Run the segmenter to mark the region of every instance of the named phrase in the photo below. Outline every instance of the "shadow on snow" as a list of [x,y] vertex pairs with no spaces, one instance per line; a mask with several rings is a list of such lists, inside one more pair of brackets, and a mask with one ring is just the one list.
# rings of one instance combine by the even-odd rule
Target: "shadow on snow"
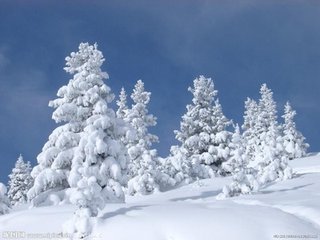
[[146,207],[151,206],[149,205],[137,205],[139,206],[124,207],[112,212],[109,212],[105,213],[102,217],[101,215],[101,219],[107,219],[117,216],[121,215],[125,215],[127,213],[131,211],[140,210],[141,210]]
[[217,195],[222,191],[220,190],[216,190],[218,191],[209,191],[203,192],[199,195],[195,196],[190,196],[186,197],[176,198],[170,199],[170,201],[178,201],[193,200],[202,199],[216,196]]

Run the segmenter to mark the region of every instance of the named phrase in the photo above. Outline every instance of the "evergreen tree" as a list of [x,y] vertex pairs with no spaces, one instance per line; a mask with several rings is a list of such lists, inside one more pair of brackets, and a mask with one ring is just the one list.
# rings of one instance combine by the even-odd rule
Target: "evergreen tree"
[[295,158],[299,158],[305,156],[306,154],[307,149],[309,146],[305,141],[305,137],[296,129],[296,125],[294,121],[294,118],[297,112],[293,110],[289,102],[287,102],[284,109],[284,115],[282,116],[284,120],[284,124],[282,125],[283,137],[285,151],[288,156],[290,160]]
[[248,159],[250,160],[254,160],[254,155],[257,150],[258,142],[258,132],[256,128],[257,124],[259,111],[257,102],[252,99],[248,98],[245,102],[244,122],[242,126],[243,132],[242,136],[244,143],[245,149],[245,153]]
[[[131,126],[131,133],[128,132],[126,138],[125,143],[127,147],[130,160],[129,169],[129,175],[130,179],[128,183],[128,193],[132,195],[137,193],[142,194],[147,194],[159,189],[159,167],[157,153],[155,149],[151,149],[153,143],[158,141],[158,137],[150,133],[148,128],[156,125],[156,117],[148,113],[147,106],[150,100],[151,93],[144,90],[144,83],[140,80],[138,80],[131,95],[133,102],[132,106],[122,118]],[[120,100],[122,103],[122,110],[124,105],[124,92],[120,96]],[[120,103],[118,112],[120,112]]]
[[157,118],[152,115],[148,113],[147,105],[149,104],[150,100],[151,92],[147,92],[144,88],[144,84],[142,80],[138,80],[135,86],[131,95],[131,99],[133,100],[133,104],[126,117],[126,121],[130,123],[131,126],[135,129],[136,137],[135,139],[129,139],[133,141],[129,143],[129,146],[134,145],[138,143],[143,147],[147,149],[151,147],[153,143],[157,142],[159,141],[157,136],[150,133],[148,129],[150,127],[156,126],[157,122]]
[[118,109],[116,113],[117,117],[121,119],[124,119],[126,116],[128,110],[127,101],[127,97],[125,89],[122,87],[120,92],[119,99],[116,103],[117,103]]
[[230,184],[223,187],[222,193],[217,196],[218,199],[222,199],[235,196],[242,194],[248,194],[259,189],[259,184],[254,175],[254,171],[248,167],[248,157],[246,154],[246,149],[244,143],[245,143],[243,137],[240,132],[240,129],[238,125],[235,126],[235,131],[232,137],[232,141],[230,145],[231,147],[231,156],[229,160],[223,164],[225,171],[232,174],[232,181]]
[[25,163],[22,156],[20,155],[17,161],[16,160],[15,166],[12,170],[12,172],[9,176],[9,187],[8,196],[11,203],[11,205],[16,205],[24,203],[28,202],[27,201],[27,193],[32,186],[33,184],[33,178],[32,178],[30,173],[31,171],[31,167],[30,162]]
[[254,159],[252,163],[257,170],[257,177],[259,180],[260,184],[264,184],[268,182],[273,181],[277,179],[284,179],[291,178],[292,174],[292,170],[288,165],[288,159],[284,151],[280,128],[277,121],[277,117],[276,104],[273,99],[273,95],[272,91],[268,88],[266,84],[262,84],[260,91],[261,97],[259,101],[259,112],[257,121],[255,129],[257,137],[255,142],[257,147],[254,154]]
[[[67,73],[74,74],[73,78],[69,81],[68,85],[62,86],[57,93],[58,98],[49,102],[49,106],[55,108],[52,117],[56,123],[65,123],[56,128],[49,137],[48,141],[44,146],[41,153],[37,156],[38,164],[32,171],[32,176],[35,180],[34,185],[28,193],[28,198],[33,200],[34,205],[38,202],[37,195],[42,200],[41,192],[45,196],[47,192],[57,191],[65,189],[70,187],[67,179],[71,168],[72,160],[74,157],[75,151],[79,144],[81,131],[82,133],[84,129],[86,120],[93,115],[92,101],[95,101],[102,92],[110,92],[109,86],[103,86],[98,89],[96,85],[103,79],[108,77],[107,73],[103,72],[98,67],[92,68],[92,66],[96,66],[100,64],[95,62],[101,55],[100,51],[96,51],[97,45],[91,46],[87,43],[81,43],[79,49],[78,53],[71,53],[71,56],[66,58],[66,67],[64,68]],[[107,98],[114,98],[110,93]],[[80,52],[83,57],[78,57]]]
[[0,215],[8,213],[10,208],[10,203],[8,198],[6,194],[7,193],[7,189],[5,185],[1,183],[0,184]]
[[175,131],[176,139],[181,143],[181,147],[186,150],[186,157],[192,167],[192,173],[193,177],[197,177],[206,178],[214,176],[217,172],[221,174],[221,164],[229,158],[229,146],[231,135],[227,128],[231,123],[224,115],[219,101],[215,98],[217,95],[217,90],[214,89],[214,85],[212,79],[201,76],[194,80],[194,87],[188,89],[193,95],[192,104],[187,105],[187,112],[182,116],[182,120],[179,131]]
[[230,156],[228,160],[224,162],[223,161],[222,168],[223,168],[225,172],[233,174],[239,171],[238,169],[243,167],[243,166],[247,165],[247,159],[243,156],[244,152],[244,146],[242,136],[238,124],[236,124],[234,132],[232,135],[231,139],[230,148]]
[[[103,208],[106,203],[110,201],[124,201],[124,194],[121,186],[126,183],[127,163],[126,151],[120,139],[125,133],[125,123],[116,117],[116,113],[107,106],[115,98],[110,89],[103,81],[108,78],[107,73],[102,71],[101,67],[104,60],[102,52],[98,50],[96,44],[92,46],[87,43],[81,43],[79,47],[79,51],[66,58],[66,70],[71,73],[75,73],[74,79],[70,81],[69,85],[75,86],[77,91],[72,95],[76,97],[75,101],[70,104],[67,112],[76,115],[76,120],[80,122],[83,129],[80,135],[80,139],[72,160],[72,167],[68,179],[69,183],[73,190],[70,198],[71,202],[77,206],[72,222],[70,231],[73,232],[77,239],[84,238],[90,234],[92,229],[92,217],[97,216],[99,209]],[[71,94],[67,89],[64,94]]]

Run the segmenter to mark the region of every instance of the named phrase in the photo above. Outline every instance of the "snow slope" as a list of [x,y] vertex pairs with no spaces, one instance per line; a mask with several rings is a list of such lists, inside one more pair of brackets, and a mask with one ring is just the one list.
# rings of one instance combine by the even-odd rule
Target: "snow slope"
[[[320,239],[320,154],[291,161],[290,162],[296,174],[293,179],[272,184],[258,193],[247,196],[242,196],[224,200],[216,200],[216,195],[220,192],[223,185],[229,182],[231,178],[220,178],[204,180],[166,192],[145,196],[127,197],[126,204],[109,204],[101,214],[97,222],[91,239],[116,240],[205,240],[219,239],[256,240],[287,238],[285,239]],[[9,214],[0,216],[0,239],[7,239],[8,231],[23,231],[24,239],[39,239],[39,235],[31,235],[27,238],[27,234],[44,234],[41,239],[48,239],[46,234],[57,234],[62,231],[62,224],[68,220],[73,213],[73,207],[69,205],[45,207],[30,209],[24,208],[16,209]]]

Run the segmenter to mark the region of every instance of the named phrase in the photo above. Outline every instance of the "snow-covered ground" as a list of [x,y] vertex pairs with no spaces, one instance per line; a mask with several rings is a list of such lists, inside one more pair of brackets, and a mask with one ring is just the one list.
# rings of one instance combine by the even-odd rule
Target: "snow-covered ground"
[[[117,240],[205,240],[222,239],[253,240],[276,239],[320,239],[320,154],[291,161],[290,162],[295,172],[295,177],[289,180],[272,184],[258,193],[246,196],[242,196],[224,200],[216,200],[216,196],[220,193],[223,186],[230,181],[230,178],[221,178],[204,180],[166,192],[145,196],[127,197],[126,204],[110,204],[105,208],[96,224],[93,235],[90,239]],[[43,207],[30,209],[24,208],[16,209],[9,214],[0,216],[0,239],[10,239],[11,234],[21,234],[17,239],[63,239],[56,236],[62,229],[62,224],[68,220],[73,214],[73,208],[70,204],[61,206]]]

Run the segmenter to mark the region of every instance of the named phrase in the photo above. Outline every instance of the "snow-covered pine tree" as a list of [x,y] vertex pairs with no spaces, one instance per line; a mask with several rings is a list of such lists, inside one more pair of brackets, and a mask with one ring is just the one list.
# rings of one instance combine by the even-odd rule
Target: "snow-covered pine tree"
[[135,130],[128,121],[130,120],[127,117],[129,113],[129,108],[127,104],[127,95],[125,90],[122,86],[119,96],[119,98],[116,102],[118,108],[116,112],[116,114],[117,118],[122,119],[126,124],[126,131],[125,129],[126,134],[121,138],[122,143],[126,146],[126,150],[127,150],[129,142],[130,141],[136,137],[136,133]]
[[[150,92],[145,91],[144,84],[141,80],[138,80],[131,95],[133,102],[132,107],[125,112],[127,113],[123,115],[123,119],[130,125],[132,129],[128,131],[126,138],[124,141],[128,150],[130,160],[129,167],[129,171],[128,194],[148,194],[159,188],[158,179],[160,179],[158,168],[158,159],[156,150],[151,148],[153,143],[158,141],[158,136],[149,133],[149,127],[156,126],[156,117],[148,113],[148,109],[147,106],[150,101]],[[124,92],[120,96],[120,101],[124,104]],[[118,113],[120,110],[120,103],[119,108]]]
[[212,177],[217,173],[221,173],[221,164],[229,158],[229,145],[232,134],[226,129],[231,123],[224,115],[219,101],[215,98],[217,95],[217,90],[214,89],[214,84],[211,78],[201,77],[194,79],[194,88],[189,87],[188,89],[193,95],[192,104],[187,105],[187,112],[182,117],[182,121],[180,125],[180,130],[175,130],[176,138],[181,144],[181,147],[186,150],[186,161],[192,162],[192,172],[193,177],[207,178]]
[[[103,208],[108,201],[124,201],[124,196],[122,185],[126,184],[127,162],[126,150],[120,139],[125,133],[125,124],[123,120],[117,118],[115,112],[107,105],[115,98],[110,89],[103,81],[108,78],[108,74],[100,69],[105,59],[103,58],[102,52],[97,49],[97,45],[90,45],[87,43],[81,43],[79,47],[79,51],[66,58],[67,63],[66,72],[75,73],[74,78],[69,84],[75,86],[77,91],[72,94],[76,97],[70,104],[70,108],[63,109],[69,113],[75,114],[77,121],[81,122],[83,130],[80,135],[79,145],[73,155],[72,166],[68,179],[69,183],[72,188],[70,201],[77,206],[72,222],[67,228],[78,239],[84,238],[91,233],[92,225],[92,217],[97,216],[99,209]],[[71,94],[66,88],[64,94]]]
[[284,123],[282,126],[283,135],[284,147],[285,151],[288,156],[290,160],[295,158],[299,158],[305,156],[308,148],[309,144],[305,143],[305,137],[296,129],[296,125],[294,121],[294,118],[296,114],[296,111],[292,109],[292,108],[289,102],[287,102],[284,108],[284,115],[281,117],[284,119]]
[[258,119],[259,110],[257,102],[252,99],[248,98],[245,102],[244,122],[242,126],[243,131],[242,136],[244,143],[245,149],[245,153],[249,161],[250,160],[254,160],[254,155],[256,151],[256,149],[258,145],[258,132],[256,128],[256,126]]
[[147,106],[150,102],[151,92],[145,91],[144,84],[142,80],[138,80],[134,87],[133,92],[131,95],[131,99],[133,100],[133,104],[126,117],[128,122],[130,123],[135,130],[136,135],[136,139],[128,145],[134,145],[139,142],[141,146],[145,148],[145,149],[149,149],[152,145],[154,143],[159,141],[157,136],[153,134],[149,133],[148,127],[156,126],[157,122],[157,118],[151,114],[149,114]]
[[12,206],[22,204],[27,202],[27,193],[32,186],[33,184],[33,179],[31,176],[31,166],[30,162],[24,162],[22,155],[20,155],[17,160],[11,174],[9,176],[9,186],[8,197],[11,203]]
[[283,143],[280,128],[277,121],[277,117],[276,104],[273,98],[273,92],[268,88],[266,84],[262,84],[260,91],[261,97],[259,101],[259,111],[258,118],[256,124],[255,130],[257,134],[257,142],[256,140],[257,147],[254,154],[254,160],[250,162],[257,170],[257,178],[261,185],[278,179],[284,179],[291,178],[292,174],[292,169],[288,165],[288,158],[284,151]]
[[232,140],[230,145],[231,151],[231,156],[228,161],[223,163],[222,167],[228,172],[232,174],[232,182],[228,185],[224,186],[221,194],[218,195],[217,199],[222,199],[235,196],[242,194],[247,194],[252,192],[258,190],[259,185],[255,178],[253,174],[253,170],[248,167],[248,158],[246,154],[246,149],[244,143],[245,143],[242,135],[241,134],[240,129],[238,125],[236,125],[235,130],[232,136]]
[[7,193],[7,189],[5,185],[2,183],[0,183],[0,215],[8,213],[10,209],[10,202],[6,194]]
[[118,107],[116,114],[118,118],[123,119],[126,117],[128,109],[127,102],[127,97],[125,89],[122,87],[119,95],[119,99],[116,103]]
[[247,159],[243,156],[244,154],[244,146],[242,136],[240,130],[240,128],[237,123],[234,128],[234,132],[232,135],[230,145],[230,156],[228,160],[222,163],[222,168],[223,168],[225,172],[229,173],[232,175],[240,170],[237,169],[242,168],[247,165]]
[[[100,57],[100,52],[96,51],[97,45],[91,46],[87,43],[81,43],[79,49],[78,53],[71,53],[71,57],[66,58],[67,63],[65,69],[66,72],[74,75],[67,85],[63,86],[59,89],[57,94],[58,98],[49,102],[49,106],[55,108],[52,117],[57,123],[63,123],[65,124],[56,128],[49,137],[48,141],[44,146],[41,153],[37,156],[38,164],[32,171],[32,176],[35,180],[34,185],[28,193],[28,198],[33,200],[32,202],[36,205],[43,201],[48,193],[54,192],[69,188],[69,184],[67,180],[71,167],[72,160],[74,157],[74,153],[79,144],[80,138],[80,134],[86,125],[86,120],[93,115],[92,102],[99,97],[98,95],[101,91],[108,92],[111,90],[105,85],[98,90],[95,84],[101,79],[108,77],[107,73],[103,72],[99,69],[89,69],[93,65],[98,63],[94,62]],[[39,195],[43,192],[43,197]],[[80,53],[83,57],[79,58]],[[107,97],[111,98],[111,95]]]

